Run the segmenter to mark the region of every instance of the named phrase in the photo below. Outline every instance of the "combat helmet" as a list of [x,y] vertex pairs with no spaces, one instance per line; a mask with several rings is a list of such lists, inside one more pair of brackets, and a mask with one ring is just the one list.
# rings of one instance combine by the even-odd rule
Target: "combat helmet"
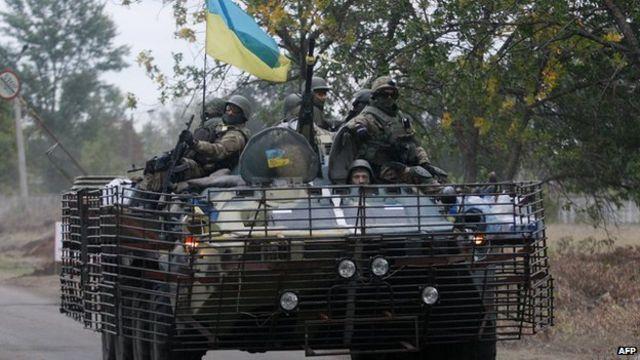
[[243,112],[244,117],[248,122],[251,118],[252,112],[252,107],[250,101],[245,97],[241,95],[233,95],[227,100],[225,104],[232,104],[238,106]]
[[377,93],[385,89],[392,89],[396,91],[397,93],[398,89],[397,84],[390,76],[382,76],[377,78],[373,81],[371,90],[373,94]]
[[206,119],[208,119],[216,117],[220,117],[224,114],[225,110],[226,102],[224,99],[216,97],[206,102],[204,112],[205,110],[205,114]]
[[[328,91],[332,89],[331,88],[328,84],[326,80],[323,78],[314,76],[313,78],[312,76],[311,87],[311,91],[324,90]],[[306,84],[306,80],[303,84],[302,89],[304,91]]]
[[365,104],[369,104],[371,97],[372,92],[370,89],[365,88],[358,90],[354,95],[352,103],[354,107],[359,103]]
[[302,98],[299,94],[295,93],[294,93],[287,95],[284,100],[283,111],[285,117],[289,117],[290,116],[292,111],[302,103]]

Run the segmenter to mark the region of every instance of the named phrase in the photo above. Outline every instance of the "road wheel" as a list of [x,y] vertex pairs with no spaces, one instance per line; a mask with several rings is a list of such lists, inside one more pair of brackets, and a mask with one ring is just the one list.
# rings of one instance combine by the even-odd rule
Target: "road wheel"
[[[165,295],[151,295],[149,318],[150,318],[149,327],[153,334],[154,341],[150,343],[150,360],[199,360],[206,354],[206,350],[192,351],[172,351],[171,347],[170,338],[173,334],[175,330],[173,323],[173,310],[172,310],[169,296]],[[159,292],[168,293],[168,285],[162,285],[155,289]]]
[[116,360],[115,352],[116,336],[112,334],[106,332],[102,332],[101,336],[102,344],[102,360]]
[[133,337],[132,342],[133,360],[150,360],[151,358],[149,335],[148,331],[149,329],[149,307],[148,303],[149,295],[140,293],[134,303],[134,308],[138,309],[133,321]]

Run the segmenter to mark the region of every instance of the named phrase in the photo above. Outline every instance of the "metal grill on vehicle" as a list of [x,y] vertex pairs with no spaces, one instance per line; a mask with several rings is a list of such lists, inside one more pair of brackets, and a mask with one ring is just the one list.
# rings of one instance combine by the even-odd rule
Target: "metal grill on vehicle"
[[[308,356],[356,352],[415,351],[430,344],[515,339],[538,331],[553,323],[553,282],[549,273],[541,186],[535,183],[459,184],[456,195],[445,195],[439,186],[403,187],[399,186],[256,188],[212,189],[198,196],[159,194],[117,187],[95,192],[74,192],[63,196],[64,262],[62,277],[63,310],[90,327],[147,343],[170,343],[173,349],[305,350]],[[356,267],[353,276],[340,276],[340,261],[348,260]],[[422,296],[434,288],[438,297],[431,305]],[[374,259],[383,258],[387,265],[373,271]]]

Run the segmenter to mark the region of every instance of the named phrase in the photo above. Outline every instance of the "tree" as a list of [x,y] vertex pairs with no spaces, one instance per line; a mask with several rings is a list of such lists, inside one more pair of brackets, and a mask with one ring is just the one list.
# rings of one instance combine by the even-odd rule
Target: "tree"
[[[334,87],[333,95],[344,103],[358,87],[365,86],[377,76],[391,72],[401,83],[401,107],[413,115],[427,130],[423,139],[436,162],[451,171],[454,178],[469,181],[483,180],[488,171],[496,170],[503,180],[517,179],[526,173],[561,186],[568,190],[584,192],[611,200],[632,197],[639,199],[638,131],[640,124],[637,81],[640,76],[639,9],[632,0],[542,1],[481,0],[477,1],[396,1],[391,7],[387,1],[247,0],[241,3],[280,41],[280,45],[298,66],[290,76],[296,82],[305,52],[304,43],[311,34],[319,36],[318,49],[322,57],[317,71],[329,78]],[[197,38],[191,28],[203,20],[202,8],[185,1],[174,1],[178,36],[195,42]],[[220,63],[208,75],[223,80],[226,69]],[[189,80],[196,89],[203,74],[198,72],[198,77]],[[246,77],[239,80],[241,87],[255,82]],[[175,79],[165,82],[169,88],[182,82]],[[176,72],[177,79],[187,79],[184,72]]]
[[18,193],[17,185],[12,187],[10,184],[17,181],[17,166],[15,138],[14,124],[12,108],[10,102],[4,100],[0,100],[0,193]]
[[[2,47],[2,55],[13,68],[17,69],[23,82],[23,95],[76,158],[82,158],[84,164],[95,168],[95,164],[99,164],[82,152],[87,149],[86,139],[98,139],[100,132],[116,131],[124,118],[122,97],[116,89],[100,80],[101,74],[108,71],[118,71],[125,66],[123,57],[129,50],[124,46],[115,46],[114,41],[116,34],[115,25],[104,12],[104,5],[101,1],[91,0],[62,1],[50,0],[5,0],[6,10],[0,13],[0,17],[3,21],[0,30],[6,40]],[[26,132],[28,136],[27,151],[30,181],[47,191],[59,191],[68,184],[45,158],[44,152],[52,145],[51,141],[36,128],[31,125]],[[119,138],[113,138],[102,144],[100,151],[96,150],[97,143],[91,146],[95,154],[118,153],[112,150],[118,145]],[[26,44],[26,49],[18,60],[18,55]]]

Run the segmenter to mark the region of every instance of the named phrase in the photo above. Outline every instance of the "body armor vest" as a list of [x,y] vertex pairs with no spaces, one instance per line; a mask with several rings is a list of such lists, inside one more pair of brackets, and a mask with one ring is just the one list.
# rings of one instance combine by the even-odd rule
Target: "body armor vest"
[[391,161],[399,162],[405,164],[413,164],[416,160],[416,147],[414,139],[414,132],[409,120],[401,115],[391,116],[373,106],[366,106],[362,111],[361,116],[373,117],[378,128],[376,132],[370,132],[370,137],[361,147],[358,152],[358,156],[367,160],[372,164],[379,166]]
[[[225,168],[232,169],[236,167],[239,161],[241,151],[235,153],[225,159],[217,160],[202,154],[199,154],[194,151],[191,151],[191,156],[203,169],[207,175],[217,170]],[[250,136],[250,130],[244,126],[239,126],[241,127],[230,125],[219,124],[208,128],[208,138],[202,140],[213,143],[221,139],[227,132],[232,131],[240,132],[244,138],[245,145]]]

